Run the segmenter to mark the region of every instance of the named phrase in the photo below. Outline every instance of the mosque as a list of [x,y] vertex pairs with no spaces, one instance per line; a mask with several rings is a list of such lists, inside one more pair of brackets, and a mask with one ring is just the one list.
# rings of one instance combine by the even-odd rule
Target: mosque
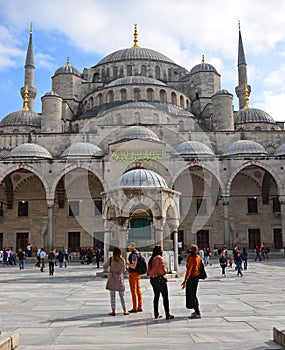
[[71,65],[69,57],[64,66],[57,69],[52,77],[51,90],[41,97],[42,111],[34,112],[34,101],[38,95],[34,82],[33,32],[31,27],[26,57],[24,85],[21,89],[23,109],[2,117],[0,124],[0,246],[26,247],[28,241],[35,247],[63,247],[75,252],[81,247],[103,246],[106,257],[111,246],[126,247],[127,241],[135,241],[142,250],[149,250],[155,243],[175,252],[175,266],[177,262],[177,242],[182,242],[185,251],[192,242],[202,247],[240,246],[252,249],[258,244],[263,243],[273,249],[281,249],[285,243],[285,142],[284,123],[276,121],[265,111],[248,106],[251,87],[248,83],[246,58],[240,27],[237,55],[238,84],[235,90],[239,103],[239,110],[234,110],[232,93],[222,88],[220,74],[202,55],[202,61],[188,71],[158,51],[139,46],[138,30],[135,24],[133,43],[131,47],[112,52],[93,66],[86,68],[81,72]]

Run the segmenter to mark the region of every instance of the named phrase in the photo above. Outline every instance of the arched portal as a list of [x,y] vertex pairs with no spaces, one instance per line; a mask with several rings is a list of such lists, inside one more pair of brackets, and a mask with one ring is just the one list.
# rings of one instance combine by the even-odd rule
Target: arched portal
[[17,250],[21,247],[25,252],[29,242],[33,247],[34,253],[37,248],[44,247],[47,243],[48,220],[47,215],[48,211],[47,206],[45,186],[39,177],[31,171],[24,168],[20,168],[11,172],[5,176],[0,184],[0,194],[1,212],[0,210],[1,230],[3,233],[3,245],[13,247]]

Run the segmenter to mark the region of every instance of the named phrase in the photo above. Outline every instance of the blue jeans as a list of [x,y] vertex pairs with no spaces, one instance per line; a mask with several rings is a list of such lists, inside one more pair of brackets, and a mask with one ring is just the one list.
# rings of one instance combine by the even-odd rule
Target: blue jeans
[[19,260],[19,266],[20,270],[23,269],[24,269],[24,260]]

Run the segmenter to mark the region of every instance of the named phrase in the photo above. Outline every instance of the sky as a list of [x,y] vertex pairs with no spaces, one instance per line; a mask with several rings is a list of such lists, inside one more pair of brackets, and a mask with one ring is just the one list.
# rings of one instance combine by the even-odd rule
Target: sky
[[[30,22],[33,22],[33,42],[35,58],[35,86],[38,91],[35,103],[35,111],[41,113],[41,97],[51,89],[51,78],[57,68],[65,65],[69,55],[71,64],[81,72],[86,68],[96,65],[107,54],[133,45],[133,27],[137,22],[139,37],[139,46],[155,50],[169,57],[179,65],[189,70],[200,63],[204,53],[206,62],[214,66],[221,75],[221,87],[227,90],[235,96],[235,88],[238,84],[237,67],[238,43],[238,20],[241,25],[241,30],[247,63],[248,81],[251,86],[250,107],[262,109],[268,113],[277,121],[285,121],[285,112],[283,106],[285,99],[285,0],[279,0],[158,0],[146,0],[142,1],[126,0],[28,0],[0,0],[0,119],[12,112],[22,109],[23,103],[19,90],[24,85],[24,66],[29,37]],[[234,108],[238,111],[238,101],[234,97]]]

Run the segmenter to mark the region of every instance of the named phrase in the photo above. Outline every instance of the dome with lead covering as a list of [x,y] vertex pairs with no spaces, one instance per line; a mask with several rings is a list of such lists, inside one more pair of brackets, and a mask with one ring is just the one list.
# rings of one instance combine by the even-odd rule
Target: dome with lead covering
[[151,130],[143,126],[132,126],[122,130],[116,139],[116,142],[130,140],[137,139],[149,141],[153,141],[160,142],[160,141],[157,135]]
[[40,158],[51,159],[53,158],[51,154],[47,149],[40,145],[32,143],[25,143],[16,147],[10,151],[9,158]]
[[4,118],[0,121],[0,127],[13,126],[25,126],[40,127],[41,123],[41,117],[36,113],[32,111],[28,110],[22,110],[14,112],[13,112],[9,114]]
[[193,74],[201,72],[214,72],[218,74],[217,70],[210,64],[206,63],[203,63],[199,64],[193,67],[190,72],[190,75]]
[[81,75],[79,71],[74,67],[70,65],[70,61],[68,56],[66,65],[59,68],[55,71],[54,76],[55,76],[59,74],[73,74],[80,77]]
[[248,140],[239,140],[229,145],[226,150],[223,154],[223,156],[244,155],[265,156],[269,155],[268,154],[262,145],[254,141]]
[[144,60],[159,61],[173,64],[174,62],[166,56],[156,51],[150,49],[139,47],[133,48],[135,47],[131,47],[131,48],[122,49],[114,52],[108,55],[100,61],[99,62],[96,66],[99,65],[108,63],[112,63],[125,60]]
[[276,150],[274,154],[274,156],[285,156],[285,143],[283,143],[283,144],[279,146]]
[[73,144],[69,147],[63,152],[61,157],[100,157],[104,155],[104,152],[97,146],[93,144],[86,142],[79,142],[74,144]]
[[125,85],[154,85],[167,86],[166,84],[156,79],[148,77],[140,76],[130,76],[126,77],[117,79],[106,85],[106,87],[111,87]]
[[116,184],[116,187],[123,188],[168,188],[166,182],[160,175],[155,172],[146,169],[138,168],[139,169],[134,169],[127,172],[122,175],[118,180]]
[[235,121],[236,124],[255,123],[265,123],[276,124],[275,120],[267,113],[265,111],[255,108],[244,108],[235,113],[234,117]]
[[206,145],[200,142],[196,141],[186,141],[179,144],[176,149],[177,151],[180,155],[203,156],[213,156],[215,155],[213,151]]

